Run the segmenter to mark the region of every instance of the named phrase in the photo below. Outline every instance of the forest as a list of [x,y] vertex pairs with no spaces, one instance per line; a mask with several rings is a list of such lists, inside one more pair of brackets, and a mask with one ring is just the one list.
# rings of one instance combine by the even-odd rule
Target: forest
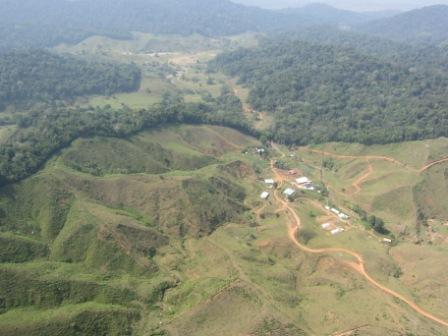
[[413,67],[407,61],[399,62],[399,58],[393,61],[360,52],[351,47],[319,44],[315,44],[295,39],[266,39],[257,49],[242,49],[221,54],[210,65],[210,71],[222,71],[231,76],[238,78],[240,83],[250,88],[249,102],[256,110],[272,112],[275,121],[271,131],[271,138],[277,141],[290,144],[322,143],[331,141],[358,142],[366,144],[395,142],[448,136],[448,76],[435,65],[433,69],[427,67],[423,70]]
[[181,96],[168,93],[164,95],[161,103],[145,109],[135,110],[125,107],[115,109],[109,106],[101,107],[79,107],[68,105],[62,102],[54,102],[50,104],[36,104],[23,115],[17,116],[15,121],[19,129],[9,141],[0,145],[0,186],[22,179],[34,173],[58,150],[67,146],[74,140],[80,137],[99,136],[119,137],[124,138],[142,130],[170,124],[183,123],[201,123],[228,126],[234,128],[251,135],[257,135],[243,115],[239,99],[225,91],[218,97],[213,99],[206,103],[186,103]]
[[359,13],[343,10],[320,4],[315,4],[299,8],[279,10],[268,10],[255,7],[249,7],[227,0],[126,0],[98,0],[94,1],[82,0],[73,1],[65,0],[20,0],[0,0],[0,49],[39,47],[51,47],[63,43],[76,43],[94,35],[101,35],[121,39],[131,38],[131,32],[143,32],[157,34],[177,34],[182,35],[199,34],[209,36],[226,36],[248,32],[262,32],[269,33],[283,31],[297,31],[309,26],[331,25],[336,26],[340,24],[357,25],[383,17],[386,13]]
[[365,24],[360,27],[359,31],[365,33],[392,40],[410,43],[437,44],[448,42],[448,7],[445,3],[439,5],[429,6],[416,10],[405,12],[392,18],[385,18],[381,20],[374,20]]
[[416,69],[420,71],[439,72],[444,72],[448,71],[448,46],[440,46],[428,44],[411,44],[358,33],[353,31],[346,31],[336,30],[330,26],[322,26],[303,29],[293,34],[281,34],[276,38],[287,39],[295,39],[313,43],[356,49],[360,53],[374,57],[384,62]]
[[71,99],[79,96],[95,94],[110,95],[117,92],[125,92],[137,90],[140,85],[141,75],[140,70],[136,65],[98,62],[94,62],[78,59],[72,56],[61,56],[42,50],[29,50],[25,51],[13,51],[0,53],[0,109],[9,104],[14,104],[38,102],[49,102],[62,99]]
[[0,49],[39,47],[49,47],[64,43],[77,43],[92,35],[102,35],[118,38],[130,38],[132,32],[137,31],[158,34],[176,34],[187,35],[197,33],[209,36],[218,36],[238,34],[248,31],[259,31],[285,25],[285,16],[288,20],[287,25],[294,25],[300,22],[295,15],[288,16],[275,12],[252,7],[246,7],[227,0],[192,0],[188,1],[168,0],[161,1],[157,0],[100,0],[94,1],[80,0],[76,1],[32,0],[0,0]]

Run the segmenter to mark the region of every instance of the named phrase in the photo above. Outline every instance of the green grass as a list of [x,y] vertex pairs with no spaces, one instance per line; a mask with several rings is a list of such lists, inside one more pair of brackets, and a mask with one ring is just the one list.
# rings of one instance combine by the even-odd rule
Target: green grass
[[161,102],[162,96],[165,92],[173,89],[173,86],[167,82],[157,77],[149,76],[145,76],[142,81],[140,89],[137,92],[116,94],[112,96],[94,96],[87,98],[82,98],[77,102],[82,105],[99,106],[104,106],[109,105],[115,108],[120,108],[123,106],[127,106],[131,108],[138,109],[147,108],[152,105]]
[[[210,94],[215,97],[220,94],[222,85],[227,84],[233,88],[237,88],[236,84],[229,78],[221,74],[206,74],[207,62],[216,56],[221,50],[243,46],[255,46],[258,42],[259,36],[255,34],[245,34],[231,37],[215,38],[210,38],[198,35],[184,36],[167,35],[161,36],[139,33],[134,33],[132,38],[128,40],[114,40],[110,38],[97,36],[91,37],[76,45],[61,45],[53,49],[57,52],[69,53],[88,58],[96,59],[101,58],[109,61],[132,62],[140,66],[143,73],[141,88],[137,92],[117,94],[109,97],[105,96],[96,96],[80,99],[76,103],[82,105],[102,106],[109,105],[116,108],[123,106],[139,109],[144,108],[161,101],[163,94],[168,91],[177,91],[183,93],[187,102],[198,102],[203,101],[203,97]],[[238,88],[239,93],[244,102],[247,97],[247,90],[243,88]]]
[[138,318],[138,312],[113,305],[104,305],[93,303],[77,305],[68,305],[62,308],[46,310],[40,310],[29,308],[14,310],[0,315],[0,332],[5,336],[22,334],[33,335],[77,335],[81,334],[86,335],[130,335],[132,322]]
[[45,258],[48,254],[48,246],[40,241],[26,237],[24,237],[10,233],[0,233],[0,244],[2,247],[0,253],[0,263],[17,263],[29,261],[38,258]]
[[[382,335],[395,331],[424,335],[442,335],[445,331],[371,286],[345,263],[354,259],[341,254],[310,255],[297,249],[289,240],[287,233],[288,218],[284,212],[276,213],[277,207],[273,200],[261,201],[259,195],[266,187],[259,179],[271,176],[268,159],[262,159],[253,152],[258,142],[233,130],[220,127],[183,125],[138,134],[127,140],[100,138],[78,140],[52,160],[37,175],[1,191],[0,210],[1,244],[7,247],[0,256],[7,255],[0,266],[3,281],[0,287],[0,334],[63,335],[256,335],[328,335],[364,325],[359,334]],[[412,299],[440,317],[446,317],[446,250],[444,243],[448,230],[443,221],[443,202],[429,201],[430,190],[443,196],[444,168],[440,166],[417,179],[413,172],[382,162],[373,162],[374,171],[359,194],[350,194],[350,186],[367,168],[364,161],[336,159],[334,171],[325,171],[323,178],[335,188],[330,194],[333,203],[342,207],[357,203],[386,219],[388,228],[403,223],[412,228],[413,208],[424,205],[429,213],[440,214],[420,235],[425,238],[419,245],[413,244],[414,235],[397,235],[397,246],[388,247],[381,242],[382,237],[367,231],[355,214],[344,233],[334,237],[320,228],[320,223],[330,220],[322,209],[315,207],[312,202],[326,203],[319,194],[303,193],[293,204],[302,219],[302,232],[308,233],[307,244],[311,247],[344,247],[361,253],[365,258],[368,270],[375,279]],[[319,165],[321,156],[300,149],[297,157],[286,160],[317,182],[321,173],[304,162]],[[85,167],[100,167],[103,174],[96,176],[89,170],[72,167],[75,163]],[[260,220],[251,210],[267,205]],[[421,199],[414,199],[416,187],[421,188]],[[162,171],[152,170],[154,162],[163,167]],[[361,152],[370,153],[368,148],[357,148]],[[49,252],[38,254],[46,246]]]

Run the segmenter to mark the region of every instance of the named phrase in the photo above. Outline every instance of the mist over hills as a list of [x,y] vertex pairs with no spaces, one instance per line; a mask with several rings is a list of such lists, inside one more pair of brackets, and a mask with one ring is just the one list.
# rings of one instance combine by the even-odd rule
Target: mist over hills
[[335,25],[356,25],[379,19],[393,16],[400,12],[394,11],[362,12],[358,12],[336,8],[322,3],[314,3],[301,7],[284,9],[279,11],[285,14],[301,16],[301,17],[306,18],[307,22],[316,25],[326,25],[330,24]]
[[436,5],[414,10],[395,16],[391,18],[387,18],[368,23],[360,28],[362,32],[393,40],[405,42],[428,42],[439,43],[448,40],[448,5]]
[[[314,4],[299,8],[280,10],[276,11],[246,6],[226,0],[192,0],[188,1],[172,0],[163,1],[155,0],[99,0],[94,2],[83,0],[74,1],[58,0],[26,0],[18,2],[11,0],[1,0],[0,23],[0,49],[54,46],[63,42],[75,43],[93,35],[102,35],[118,38],[129,38],[131,32],[135,31],[159,34],[176,34],[187,35],[196,33],[208,36],[221,36],[238,34],[250,31],[257,32],[267,32],[292,31],[315,25],[358,25],[395,14],[390,12],[360,13],[337,9],[323,4]],[[381,22],[378,23],[365,31],[374,31]],[[387,20],[387,25],[392,24]]]

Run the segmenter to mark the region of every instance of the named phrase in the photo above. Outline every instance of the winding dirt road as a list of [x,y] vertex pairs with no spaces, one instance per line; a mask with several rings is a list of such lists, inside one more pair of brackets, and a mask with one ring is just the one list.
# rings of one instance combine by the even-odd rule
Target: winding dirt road
[[448,162],[448,157],[446,158],[445,158],[431,162],[427,164],[419,170],[419,173],[422,173],[428,170],[434,166],[443,163]]
[[342,159],[364,159],[368,161],[373,160],[379,160],[391,162],[395,164],[399,165],[407,169],[414,170],[420,174],[426,171],[435,166],[443,163],[448,162],[448,157],[447,157],[427,163],[422,168],[418,169],[413,168],[404,163],[397,160],[393,158],[385,156],[362,156],[346,155],[342,155],[330,152],[315,149],[307,148],[309,151],[320,154],[325,156],[329,156]]
[[390,157],[384,156],[379,156],[365,155],[361,156],[347,155],[342,155],[329,152],[315,149],[307,148],[309,151],[320,154],[326,156],[330,156],[343,159],[355,159],[376,160],[387,161],[401,166],[408,169],[413,169],[407,165],[406,164],[395,159]]
[[368,167],[366,172],[361,176],[353,182],[352,186],[354,187],[354,192],[351,194],[353,195],[357,194],[362,191],[362,185],[364,182],[368,180],[368,178],[372,175],[374,171],[373,166],[367,158],[366,161],[368,163]]
[[[301,220],[297,213],[291,206],[289,202],[282,198],[277,189],[275,190],[274,195],[275,200],[287,211],[288,215],[291,219],[291,223],[288,227],[288,234],[290,239],[296,247],[305,252],[313,254],[326,254],[343,253],[352,257],[357,261],[351,262],[344,262],[355,271],[361,275],[373,286],[385,293],[403,302],[420,315],[448,328],[448,321],[444,320],[433,315],[402,295],[384,286],[378,282],[366,271],[364,258],[360,254],[345,248],[324,248],[314,249],[300,243],[297,238],[297,234],[301,226]],[[271,163],[271,169],[276,178],[279,182],[280,187],[284,184],[284,178],[277,170],[274,166],[274,160]],[[275,145],[272,146],[284,157],[284,153]]]

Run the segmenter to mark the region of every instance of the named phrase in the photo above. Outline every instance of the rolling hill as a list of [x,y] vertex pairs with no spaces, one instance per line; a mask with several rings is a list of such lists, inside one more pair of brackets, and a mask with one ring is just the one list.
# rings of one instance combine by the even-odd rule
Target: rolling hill
[[414,68],[362,53],[353,48],[305,42],[293,38],[280,40],[274,39],[266,40],[256,48],[239,50],[221,54],[211,64],[211,68],[236,78],[251,90],[248,101],[257,111],[267,111],[273,114],[275,119],[272,135],[273,139],[281,142],[301,144],[334,141],[373,143],[383,143],[446,136],[446,112],[448,105],[446,91],[448,78],[443,71],[434,72],[418,71]]
[[360,27],[360,31],[384,38],[403,42],[420,43],[429,43],[440,44],[448,40],[448,6],[444,5],[438,5],[423,8],[400,14],[396,16],[368,23]]
[[[325,19],[333,24],[365,20],[327,7],[310,6],[308,19],[302,13],[269,11],[216,1],[101,0],[97,2],[44,0],[32,18],[37,2],[1,0],[9,5],[4,26],[19,34],[3,35],[4,46],[52,45],[81,40],[92,34],[108,35],[129,41],[96,35],[76,45],[64,44],[51,51],[9,51],[1,63],[0,93],[11,102],[0,113],[0,335],[123,336],[198,336],[415,335],[442,336],[447,331],[448,193],[448,145],[447,134],[448,80],[443,50],[435,46],[426,49],[398,42],[325,27],[268,39],[257,34],[221,36],[246,29],[264,31],[266,21],[277,31]],[[133,29],[157,32],[198,33],[210,35],[169,36],[138,33]],[[142,76],[139,92],[117,93],[134,84]],[[297,184],[298,176],[311,178],[313,188]],[[291,197],[283,196],[287,188],[295,189]],[[220,50],[224,52],[207,66]]]
[[92,35],[103,35],[118,38],[130,38],[132,32],[142,32],[158,34],[173,34],[188,35],[196,33],[208,36],[216,36],[233,35],[251,31],[260,32],[272,32],[298,29],[308,25],[343,24],[353,24],[368,21],[383,14],[363,14],[339,10],[328,6],[314,5],[298,9],[276,11],[246,6],[226,0],[191,0],[187,1],[173,0],[162,1],[154,0],[106,0],[90,1],[46,0],[42,1],[28,0],[21,1],[1,0],[0,27],[0,49],[55,46],[62,43],[77,43]]
[[371,21],[384,18],[395,15],[397,12],[357,12],[339,9],[325,4],[317,3],[313,3],[301,7],[284,9],[280,11],[285,14],[292,15],[296,15],[305,19],[308,25],[319,26],[331,25],[342,26],[353,26],[365,23]]
[[[0,30],[2,37],[0,41],[0,48],[53,46],[63,42],[72,43],[79,42],[87,37],[94,35],[103,35],[121,38],[129,38],[131,32],[137,31],[150,33],[187,35],[197,33],[204,35],[217,36],[237,34],[248,31],[259,31],[270,27],[275,30],[279,23],[284,24],[281,20],[282,16],[271,11],[247,7],[227,1],[215,0],[210,1],[202,0],[181,1],[177,0],[158,1],[154,0],[134,0],[130,1],[114,0],[84,1],[46,0],[42,1],[28,0],[19,2],[8,0],[0,1],[2,9]],[[296,24],[301,24],[299,19]]]
[[[371,286],[351,269],[347,260],[337,254],[310,255],[297,250],[288,239],[285,227],[290,219],[271,199],[263,203],[258,196],[265,188],[259,178],[270,176],[269,157],[275,155],[269,148],[268,158],[257,154],[258,141],[228,128],[182,125],[141,132],[124,139],[97,137],[80,139],[56,155],[36,174],[22,181],[0,189],[0,241],[3,247],[0,253],[0,334],[8,336],[27,333],[37,336],[59,333],[66,335],[203,335],[326,335],[355,328],[365,335],[381,335],[385,333],[443,334],[443,329]],[[426,238],[417,246],[409,242],[416,224],[409,215],[402,221],[412,230],[401,236],[397,246],[385,247],[378,236],[365,230],[360,220],[354,215],[343,236],[333,237],[320,229],[320,222],[332,220],[318,205],[325,200],[320,196],[301,192],[291,206],[300,213],[303,227],[298,239],[308,234],[307,247],[345,246],[366,256],[367,270],[380,282],[413,299],[436,315],[444,316],[443,266],[447,256],[437,250],[443,247],[440,238],[444,230],[440,208],[424,208],[440,213],[437,224],[431,224],[437,234],[423,226],[419,234]],[[311,167],[321,162],[321,154],[309,151],[317,148],[338,153],[353,154],[353,159],[335,159],[334,170],[325,171],[325,179],[331,187],[331,199],[345,207],[353,202],[365,206],[363,200],[373,194],[371,210],[383,216],[394,233],[401,230],[396,219],[413,202],[412,197],[394,198],[393,191],[404,188],[409,195],[416,184],[431,189],[442,179],[439,168],[425,172],[421,179],[411,178],[418,173],[389,162],[375,161],[373,172],[356,195],[347,186],[364,173],[363,155],[388,155],[418,168],[428,160],[438,158],[447,148],[446,140],[377,147],[335,144],[318,147],[291,149],[288,164],[317,179],[320,172]],[[428,292],[416,253],[431,256],[432,286],[438,289]],[[433,203],[424,197],[414,201],[422,208]],[[426,148],[418,158],[412,154],[415,147]],[[395,208],[386,206],[391,199],[403,206]],[[425,244],[429,238],[433,245]],[[432,219],[430,212],[424,214]]]
[[[229,129],[210,127],[183,126],[159,131],[141,133],[130,140],[129,146],[136,146],[164,170],[148,171],[139,169],[143,153],[128,151],[128,156],[135,160],[126,162],[113,159],[119,154],[118,140],[81,140],[65,151],[38,174],[20,183],[3,188],[0,192],[0,239],[2,246],[0,257],[0,334],[11,335],[28,331],[35,335],[43,335],[62,329],[67,336],[81,333],[103,335],[128,335],[132,332],[131,324],[138,319],[145,306],[155,304],[166,289],[176,286],[176,280],[167,274],[154,256],[181,238],[207,236],[226,222],[238,222],[244,217],[246,192],[237,176],[247,176],[253,173],[249,165],[229,158],[240,155],[238,149],[258,145],[256,141]],[[102,167],[109,159],[118,168],[103,170],[108,174],[101,177],[82,172],[84,167]],[[89,157],[88,161],[78,160],[76,169],[71,168],[71,161],[75,155]],[[126,276],[132,276],[139,284],[126,284]],[[23,319],[19,326],[13,322],[15,314]],[[97,155],[91,156],[83,149],[87,145]],[[102,143],[111,142],[109,151],[105,150]],[[177,161],[167,164],[175,153]],[[234,138],[230,144],[223,136]],[[131,172],[128,168],[130,164],[135,168]]]

